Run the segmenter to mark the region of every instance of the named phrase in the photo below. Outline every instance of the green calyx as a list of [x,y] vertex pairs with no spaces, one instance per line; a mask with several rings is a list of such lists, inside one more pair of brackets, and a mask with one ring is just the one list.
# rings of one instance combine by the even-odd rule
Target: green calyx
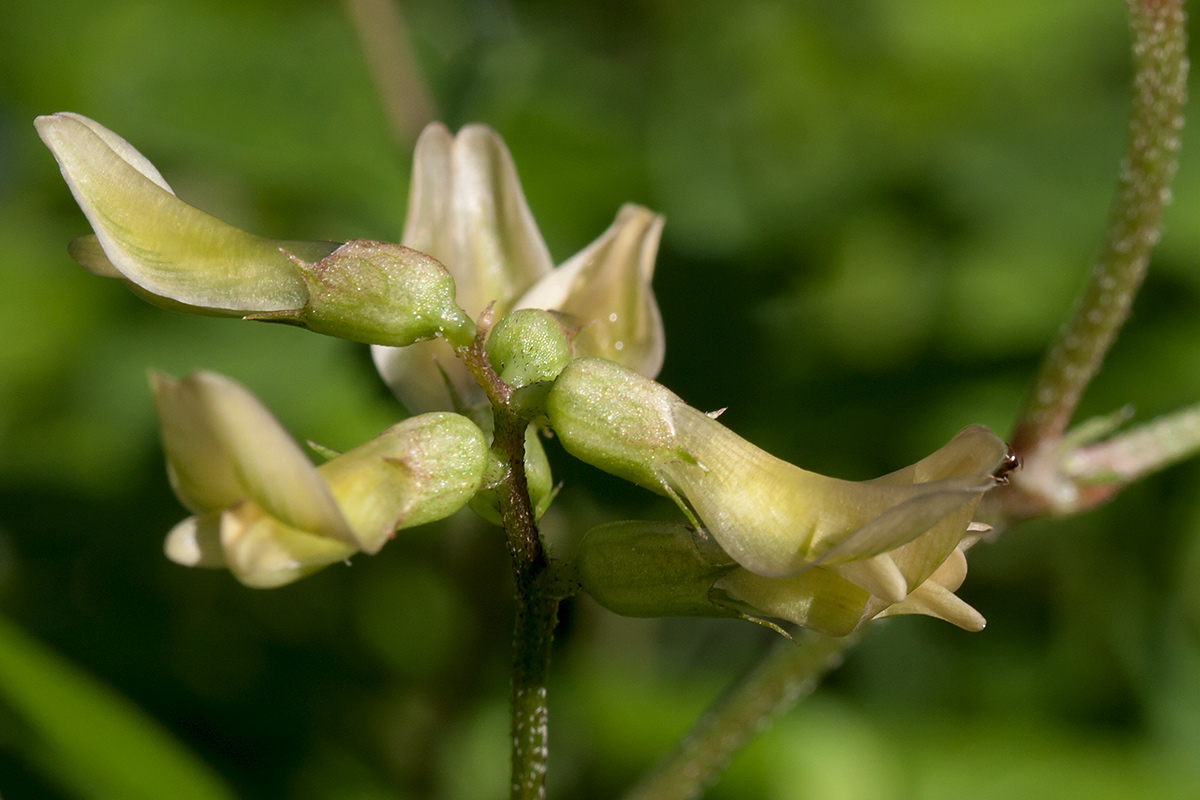
[[310,263],[293,256],[292,261],[307,286],[309,298],[305,307],[294,312],[254,315],[254,319],[273,319],[284,322],[294,322],[316,332],[360,342],[393,346],[403,346],[441,336],[458,346],[468,345],[475,335],[475,324],[456,303],[454,279],[441,263],[431,257],[404,246],[367,240],[355,240],[346,243],[323,259]]
[[702,538],[690,527],[676,523],[633,521],[605,523],[589,530],[580,542],[575,561],[580,581],[585,589],[598,603],[614,613],[631,617],[741,617],[739,611],[714,603],[710,597],[715,583],[737,566],[711,539]]

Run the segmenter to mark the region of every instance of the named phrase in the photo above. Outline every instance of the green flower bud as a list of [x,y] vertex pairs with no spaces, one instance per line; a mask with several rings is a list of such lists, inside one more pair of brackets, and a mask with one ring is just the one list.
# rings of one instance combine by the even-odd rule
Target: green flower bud
[[307,287],[309,299],[302,310],[293,316],[287,312],[255,316],[260,319],[294,320],[313,331],[359,342],[403,346],[440,335],[455,344],[466,346],[476,334],[473,322],[455,302],[455,283],[448,271],[432,257],[403,246],[365,240],[349,241],[319,262],[308,263],[299,258],[292,259]]
[[[549,507],[555,496],[553,478],[550,465],[535,424],[526,429],[524,461],[527,485],[536,521],[540,519]],[[503,525],[500,507],[500,493],[503,489],[499,484],[507,472],[508,462],[498,453],[490,451],[491,464],[484,478],[484,487],[470,500],[470,507],[482,518],[497,525]]]
[[[600,359],[583,359],[571,363],[558,378],[545,404],[548,418],[566,450],[582,460],[673,498],[697,525],[702,525],[733,559],[750,571],[766,577],[787,577],[819,563],[832,569],[851,561],[863,563],[842,569],[844,578],[861,581],[864,587],[898,600],[940,564],[962,537],[981,495],[996,483],[991,475],[1007,454],[1004,443],[981,426],[965,430],[940,452],[904,471],[876,481],[852,482],[825,477],[793,466],[753,446],[704,413],[690,407],[664,387],[628,369]],[[924,537],[902,564],[866,561]]]
[[691,458],[678,438],[672,418],[674,407],[683,403],[664,387],[630,370],[603,359],[587,358],[571,362],[560,375],[546,400],[546,415],[565,449],[577,458],[660,494],[671,494],[660,471],[662,465],[674,460]]
[[156,373],[152,377],[172,486],[180,499],[194,514],[171,530],[164,545],[169,558],[187,566],[227,567],[247,586],[267,588],[286,584],[329,564],[345,560],[359,550],[375,553],[395,531],[447,516],[462,507],[481,485],[488,452],[482,432],[466,418],[451,414],[432,414],[406,420],[367,443],[316,468],[281,426],[252,394],[235,382],[216,374],[200,372],[180,381]]
[[508,314],[494,326],[486,343],[486,352],[493,367],[501,379],[512,388],[521,388],[534,383],[554,380],[571,360],[572,352],[570,339],[561,321],[553,313],[535,309],[523,309]]

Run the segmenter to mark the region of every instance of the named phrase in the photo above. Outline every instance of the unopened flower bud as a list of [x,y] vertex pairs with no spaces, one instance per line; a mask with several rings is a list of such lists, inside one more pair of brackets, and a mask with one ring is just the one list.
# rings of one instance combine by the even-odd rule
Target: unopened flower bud
[[[459,303],[474,319],[491,303],[498,319],[517,309],[539,308],[567,315],[579,329],[573,344],[574,355],[604,356],[653,377],[662,366],[665,340],[661,318],[650,286],[663,218],[637,205],[623,205],[612,225],[602,235],[556,269],[526,203],[512,159],[500,136],[484,126],[470,124],[453,136],[440,122],[427,127],[417,142],[403,243],[440,260],[456,279]],[[412,411],[478,406],[486,402],[482,392],[443,342],[433,341],[402,349],[376,346],[372,354],[381,376]]]
[[84,268],[99,275],[123,279],[135,293],[150,302],[172,310],[290,322],[324,333],[363,342],[402,345],[442,334],[457,344],[468,344],[474,334],[473,323],[455,303],[455,284],[447,271],[432,258],[398,246],[371,242],[334,243],[270,240],[247,233],[181,201],[150,162],[123,139],[92,120],[74,114],[63,113],[37,118],[38,133],[53,153],[72,192],[96,233],[74,241],[68,251]]
[[599,238],[541,280],[517,302],[516,308],[537,308],[554,309],[575,318],[581,326],[575,342],[578,355],[607,358],[649,377],[655,377],[662,367],[665,351],[665,337],[661,317],[651,284],[659,242],[664,222],[663,217],[641,206],[626,203],[619,211],[615,221]]
[[813,567],[790,577],[772,578],[759,575],[735,563],[711,540],[689,527],[678,523],[630,521],[602,524],[588,531],[579,543],[575,563],[581,586],[605,609],[628,617],[739,617],[759,622],[769,619],[783,620],[831,636],[845,636],[875,617],[905,614],[923,614],[943,619],[968,630],[980,630],[984,624],[981,616],[953,594],[965,575],[966,564],[961,551],[956,549],[931,579],[898,602],[882,599],[828,568]]
[[506,384],[515,389],[539,382],[554,380],[571,359],[572,351],[570,338],[561,320],[552,313],[537,309],[522,309],[508,314],[494,326],[486,343],[486,350],[489,360],[499,376]]
[[389,428],[373,439],[320,466],[318,470],[330,487],[350,526],[361,549],[368,554],[376,553],[397,531],[447,517],[463,507],[480,488],[488,461],[488,448],[482,431],[465,416],[446,412],[436,412],[410,418]]
[[662,464],[690,457],[678,436],[673,418],[674,408],[683,402],[663,386],[613,362],[596,358],[574,360],[560,374],[546,401],[546,413],[552,427],[569,453],[594,466],[661,494],[670,494],[661,471]]

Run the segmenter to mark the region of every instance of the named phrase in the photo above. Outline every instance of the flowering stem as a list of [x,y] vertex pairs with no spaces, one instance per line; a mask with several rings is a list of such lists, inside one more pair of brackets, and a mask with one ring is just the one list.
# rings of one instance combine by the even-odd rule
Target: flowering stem
[[1109,220],[1104,245],[1077,308],[1048,352],[1020,414],[1013,438],[1014,452],[1023,457],[1062,437],[1081,397],[1126,318],[1144,276],[1152,248],[1158,239],[1163,209],[1170,196],[1169,187],[1176,169],[1187,76],[1186,32],[1183,0],[1127,0],[1133,37],[1133,105],[1116,198]]
[[524,467],[526,430],[529,423],[511,407],[512,390],[497,375],[483,350],[492,317],[489,310],[482,316],[474,343],[455,350],[484,390],[492,405],[494,425],[493,448],[507,463],[500,494],[500,509],[513,570],[515,602],[511,704],[512,767],[511,800],[544,800],[548,751],[547,742],[548,713],[546,683],[552,640],[560,600],[571,592],[571,588],[550,564],[537,530]]
[[824,675],[842,663],[844,653],[861,638],[859,634],[838,638],[809,633],[797,643],[779,641],[765,658],[720,697],[658,766],[625,796],[625,800],[686,800],[697,797],[716,780],[734,754],[755,735],[765,730],[773,720],[812,692]]
[[495,422],[494,447],[506,456],[509,467],[500,500],[500,507],[512,563],[516,598],[514,633],[511,734],[513,743],[511,797],[515,800],[540,800],[545,797],[545,776],[547,764],[547,728],[548,716],[546,682],[553,632],[557,619],[559,597],[545,590],[550,576],[549,563],[539,538],[529,497],[524,468],[524,442],[527,423],[502,406],[494,408]]

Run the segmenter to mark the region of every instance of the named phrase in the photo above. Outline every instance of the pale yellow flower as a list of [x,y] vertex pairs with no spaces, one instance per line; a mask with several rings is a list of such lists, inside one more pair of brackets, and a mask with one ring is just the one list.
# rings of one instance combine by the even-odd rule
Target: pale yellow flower
[[265,588],[286,584],[328,564],[344,561],[358,551],[376,553],[397,531],[446,517],[465,505],[481,486],[489,452],[481,430],[463,416],[449,413],[426,414],[403,421],[366,443],[316,467],[258,399],[238,383],[213,373],[198,372],[180,381],[157,373],[152,378],[172,487],[182,503],[195,514],[178,524],[167,537],[165,548],[170,559],[188,566],[228,567],[239,580],[250,586]]
[[[517,308],[538,308],[566,313],[580,326],[574,341],[576,355],[605,357],[652,377],[660,371],[666,342],[662,322],[650,284],[663,223],[662,217],[631,203],[621,208],[614,223],[594,242],[556,269],[524,197],[513,159],[500,136],[483,125],[467,125],[455,137],[439,122],[426,127],[416,147],[407,218],[401,243],[440,260],[456,279],[459,305],[475,319],[491,304],[495,320]],[[444,342],[430,342],[404,348],[374,347],[373,356],[382,377],[411,411],[453,408],[447,383],[464,406],[479,406],[484,401],[478,387]]]

